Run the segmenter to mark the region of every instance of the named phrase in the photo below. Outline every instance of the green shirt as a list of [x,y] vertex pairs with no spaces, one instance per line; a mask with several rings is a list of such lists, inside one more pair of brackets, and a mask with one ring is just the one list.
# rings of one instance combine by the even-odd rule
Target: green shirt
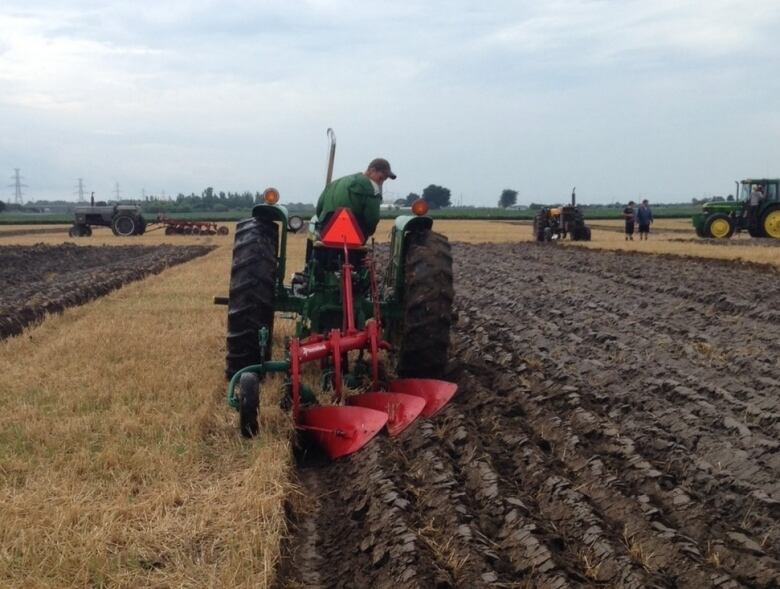
[[374,234],[380,215],[381,194],[375,194],[373,186],[369,178],[362,173],[356,173],[333,181],[326,186],[319,198],[316,210],[318,219],[322,221],[327,214],[343,207],[349,208],[355,216],[366,239]]

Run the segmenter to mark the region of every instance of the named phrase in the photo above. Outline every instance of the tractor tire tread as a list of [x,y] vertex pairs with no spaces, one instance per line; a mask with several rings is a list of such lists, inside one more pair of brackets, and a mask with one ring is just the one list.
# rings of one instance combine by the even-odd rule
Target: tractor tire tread
[[228,304],[228,313],[226,345],[226,374],[228,378],[247,365],[259,363],[270,357],[270,344],[266,352],[265,358],[261,358],[257,332],[264,326],[269,330],[269,345],[273,335],[275,282],[277,266],[278,244],[278,226],[270,220],[247,219],[241,230],[235,233]]
[[447,365],[454,293],[451,249],[447,238],[440,234],[427,230],[410,234],[405,259],[405,275],[403,305],[403,318],[400,330],[397,371],[400,377],[441,378]]

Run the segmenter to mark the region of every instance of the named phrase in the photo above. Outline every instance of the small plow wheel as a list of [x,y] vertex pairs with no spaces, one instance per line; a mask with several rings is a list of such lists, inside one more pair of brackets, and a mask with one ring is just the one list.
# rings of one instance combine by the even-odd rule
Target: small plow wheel
[[255,437],[259,432],[258,412],[259,406],[259,379],[257,375],[253,373],[248,372],[241,375],[239,383],[240,395],[240,404],[239,408],[240,424],[240,430],[243,437],[250,438]]

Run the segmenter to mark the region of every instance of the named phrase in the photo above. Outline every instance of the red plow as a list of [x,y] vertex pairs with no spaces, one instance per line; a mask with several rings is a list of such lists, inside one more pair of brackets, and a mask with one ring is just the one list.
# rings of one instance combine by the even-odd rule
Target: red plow
[[[293,338],[289,345],[290,369],[293,415],[297,430],[308,433],[325,451],[330,458],[334,459],[357,451],[385,427],[390,436],[397,436],[413,423],[419,416],[432,417],[450,400],[457,390],[457,384],[435,379],[398,379],[382,385],[379,380],[379,351],[392,349],[391,344],[381,338],[381,321],[379,317],[367,320],[363,329],[359,330],[354,327],[351,289],[346,286],[352,284],[352,266],[347,262],[342,266],[343,290],[343,314],[347,325],[341,330],[333,329],[327,337],[317,334],[302,340]],[[304,362],[328,360],[333,367],[334,405],[301,408],[300,368]],[[367,351],[371,357],[371,384],[370,391],[345,397],[341,367],[343,355],[351,351]],[[345,245],[344,250],[346,259],[347,249]]]

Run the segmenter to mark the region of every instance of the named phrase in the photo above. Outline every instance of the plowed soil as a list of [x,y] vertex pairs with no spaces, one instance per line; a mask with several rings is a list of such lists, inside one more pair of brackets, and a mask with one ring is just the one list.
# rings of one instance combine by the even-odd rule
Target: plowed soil
[[365,587],[780,587],[780,362],[778,273],[771,269],[716,261],[640,255],[527,243],[454,246],[458,323],[454,331],[449,378],[459,384],[458,396],[432,420],[420,420],[398,439],[380,436],[358,453],[331,464],[302,463],[299,470],[307,508],[290,509],[294,532],[279,574],[278,586]]
[[101,296],[130,282],[207,253],[214,248],[203,246],[127,246],[107,247],[79,246],[68,244],[52,246],[40,244],[32,247],[18,246],[0,246],[0,339],[20,333],[27,325],[43,318],[47,313],[60,312],[66,307],[78,305]]

